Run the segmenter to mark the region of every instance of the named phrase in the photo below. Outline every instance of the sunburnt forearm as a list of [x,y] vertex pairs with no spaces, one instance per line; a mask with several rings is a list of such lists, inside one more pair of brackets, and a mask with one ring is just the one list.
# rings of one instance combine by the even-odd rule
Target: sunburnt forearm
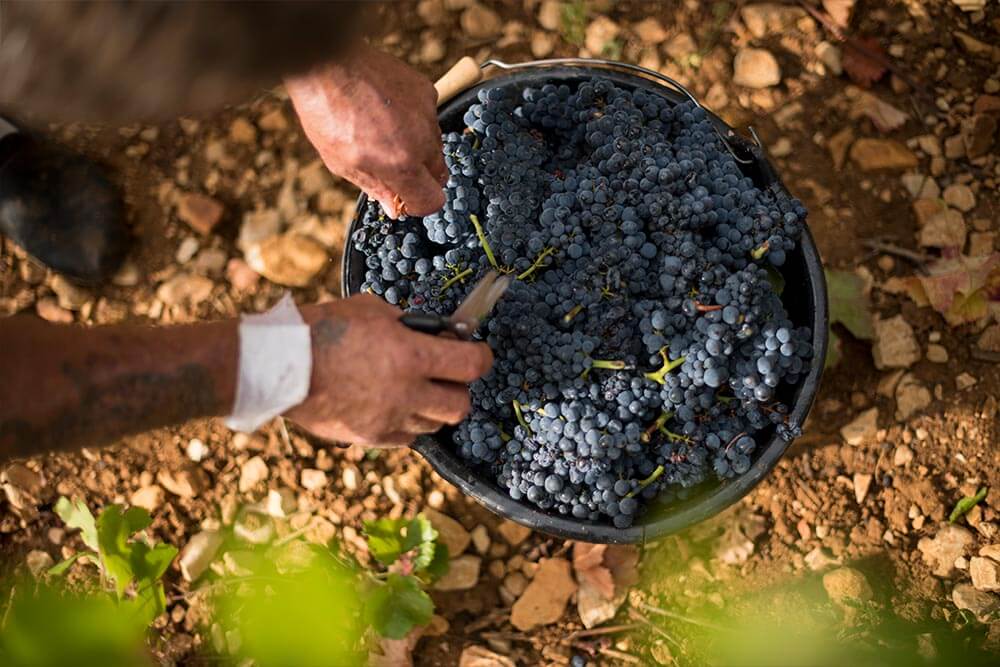
[[199,417],[227,414],[233,404],[239,347],[236,320],[169,327],[112,326],[87,329],[49,324],[28,316],[0,320],[0,455],[0,460],[46,452],[107,444],[122,436]]

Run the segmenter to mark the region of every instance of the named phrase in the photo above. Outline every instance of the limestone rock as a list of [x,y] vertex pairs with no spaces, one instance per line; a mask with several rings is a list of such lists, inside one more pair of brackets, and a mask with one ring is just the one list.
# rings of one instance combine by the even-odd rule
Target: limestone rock
[[844,604],[851,600],[863,602],[873,599],[873,591],[864,574],[854,568],[842,567],[824,574],[823,585],[832,601],[838,604]]
[[659,20],[654,17],[649,17],[633,25],[633,30],[643,44],[654,46],[660,44],[667,38],[668,34]]
[[265,480],[269,477],[269,471],[267,466],[263,459],[259,456],[254,456],[248,460],[242,465],[240,477],[238,485],[239,491],[244,493],[252,489],[259,483]]
[[901,315],[886,319],[876,319],[874,323],[875,335],[875,342],[873,346],[873,356],[876,367],[881,370],[888,368],[908,368],[919,360],[922,355],[912,328]]
[[733,65],[733,81],[735,85],[758,89],[771,87],[781,82],[781,70],[776,58],[768,51],[764,49],[746,47],[739,50],[735,57]]
[[988,622],[993,615],[1000,611],[1000,596],[979,590],[969,584],[962,583],[955,586],[952,595],[952,599],[957,608],[970,611],[980,622]]
[[878,428],[877,423],[879,412],[877,407],[872,407],[859,415],[849,423],[841,428],[840,432],[846,443],[852,446],[858,446],[865,443],[870,443],[874,441],[875,434]]
[[806,16],[806,12],[800,7],[786,4],[766,2],[750,4],[743,7],[740,12],[743,21],[752,35],[758,39],[771,34],[781,34],[794,26],[798,20]]
[[931,567],[934,574],[940,577],[949,577],[955,573],[955,562],[959,557],[964,556],[966,551],[973,544],[973,535],[968,529],[952,524],[942,524],[934,538],[927,537],[921,538],[918,544],[918,549],[922,554],[924,562]]
[[555,623],[561,618],[567,603],[577,588],[570,571],[570,563],[564,558],[548,558],[540,561],[538,570],[534,578],[522,595],[514,604],[511,611],[511,624],[520,631],[527,631],[539,626]]
[[589,23],[586,29],[584,45],[588,51],[595,56],[600,57],[603,53],[606,46],[615,39],[617,38],[621,31],[620,26],[612,20],[606,16],[601,15]]
[[904,145],[897,141],[890,139],[864,138],[857,140],[850,149],[850,158],[864,171],[889,170],[900,170],[916,167],[918,163],[917,157]]
[[458,521],[430,507],[424,507],[423,514],[430,522],[439,535],[438,540],[447,547],[450,556],[454,557],[464,553],[471,540],[471,535]]
[[913,375],[908,373],[904,375],[896,389],[895,397],[897,405],[896,419],[900,421],[904,421],[929,406],[932,399],[930,391]]
[[503,520],[497,529],[501,535],[511,546],[516,547],[526,540],[531,534],[531,529],[509,520]]
[[319,243],[303,235],[291,233],[269,238],[250,248],[246,255],[246,261],[249,267],[272,282],[285,286],[304,287],[326,267],[330,259],[325,249]]
[[1000,563],[992,559],[983,557],[972,557],[969,562],[969,570],[973,585],[977,589],[983,591],[996,592],[1000,592]]
[[158,299],[168,306],[186,304],[196,306],[208,299],[211,294],[214,284],[211,280],[203,276],[187,273],[180,273],[159,286],[156,293]]
[[179,197],[177,204],[177,214],[178,218],[200,234],[207,235],[219,224],[224,212],[224,207],[221,202],[209,196],[198,193],[185,193]]
[[450,559],[448,572],[434,583],[433,588],[440,591],[458,591],[472,589],[478,582],[482,559],[478,556],[472,555],[463,555]]
[[562,21],[563,3],[559,0],[544,0],[541,4],[538,14],[538,22],[545,30],[554,32],[560,30],[562,26]]
[[461,16],[460,23],[463,32],[473,40],[487,40],[495,38],[501,31],[502,23],[499,15],[491,9],[479,3],[474,3],[464,10]]

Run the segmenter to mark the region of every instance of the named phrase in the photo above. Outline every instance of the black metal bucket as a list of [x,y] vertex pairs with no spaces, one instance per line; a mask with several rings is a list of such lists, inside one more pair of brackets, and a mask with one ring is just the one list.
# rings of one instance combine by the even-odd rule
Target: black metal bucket
[[[747,473],[725,482],[712,482],[693,489],[686,498],[665,504],[652,502],[632,527],[620,530],[609,524],[595,524],[550,513],[510,497],[504,489],[456,455],[450,428],[418,439],[413,446],[440,475],[496,514],[536,530],[562,538],[598,543],[642,543],[670,534],[714,516],[746,495],[771,471],[790,444],[770,430],[759,436],[756,459]],[[814,356],[807,376],[797,387],[784,387],[778,396],[790,406],[790,423],[803,424],[819,388],[828,341],[827,292],[823,269],[812,235],[806,227],[796,250],[789,254],[781,272],[786,283],[782,299],[794,325],[812,327]],[[603,67],[583,66],[536,66],[524,68],[489,62],[514,71],[484,81],[454,97],[439,110],[439,122],[444,132],[464,130],[463,116],[481,88],[501,86],[518,90],[550,83],[573,85],[593,76],[604,77],[627,89],[641,88],[659,94],[675,104],[693,97],[673,81],[677,91],[647,77],[604,67],[609,66],[635,71],[637,67],[618,63],[600,62]],[[736,135],[722,120],[709,114],[747,175],[760,187],[784,187],[760,146]],[[345,297],[358,293],[365,275],[365,257],[349,243],[367,202],[362,194],[348,234],[342,266],[342,292]],[[650,75],[664,80],[661,74],[646,71]]]

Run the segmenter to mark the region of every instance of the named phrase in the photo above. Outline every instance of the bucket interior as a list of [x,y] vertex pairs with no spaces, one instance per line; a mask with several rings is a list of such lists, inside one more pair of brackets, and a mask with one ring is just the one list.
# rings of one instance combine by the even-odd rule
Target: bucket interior
[[[562,538],[603,543],[640,543],[675,532],[716,514],[746,495],[773,468],[790,443],[775,435],[774,426],[757,433],[758,446],[752,466],[744,475],[724,481],[709,481],[686,491],[685,497],[666,502],[651,501],[632,527],[620,530],[609,524],[595,524],[545,511],[509,497],[485,469],[479,470],[457,456],[452,440],[453,429],[447,428],[433,435],[420,437],[413,445],[443,477],[495,513],[532,528]],[[786,282],[781,298],[794,325],[811,327],[814,354],[809,371],[798,386],[781,386],[776,397],[789,406],[790,422],[801,426],[816,395],[826,353],[828,330],[825,278],[813,238],[806,225],[799,243],[779,272]],[[574,85],[594,77],[606,78],[624,89],[640,88],[658,94],[675,104],[688,99],[685,95],[648,78],[604,68],[576,67],[543,67],[515,71],[485,81],[457,96],[439,110],[439,121],[443,132],[464,130],[463,116],[482,88],[502,87],[518,92],[527,87],[540,87],[548,83]],[[762,189],[769,187],[785,188],[760,150],[735,134],[721,120],[709,113],[739,157],[750,160],[740,168]],[[342,266],[342,289],[344,297],[358,293],[365,278],[365,257],[350,241],[363,213],[366,199],[362,194],[349,233]]]

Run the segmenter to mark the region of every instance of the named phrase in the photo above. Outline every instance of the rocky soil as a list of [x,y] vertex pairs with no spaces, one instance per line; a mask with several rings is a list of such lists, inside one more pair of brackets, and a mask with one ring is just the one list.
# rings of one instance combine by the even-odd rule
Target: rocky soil
[[[213,545],[212,531],[230,527],[249,542],[300,532],[319,543],[337,536],[364,561],[363,519],[426,512],[458,559],[433,593],[440,615],[413,652],[417,664],[489,667],[568,663],[577,654],[594,664],[705,664],[723,627],[759,616],[762,595],[773,617],[799,627],[802,607],[830,634],[946,660],[955,641],[970,655],[1000,648],[1000,454],[996,446],[1000,349],[997,233],[1000,222],[1000,4],[988,0],[782,3],[674,2],[425,0],[378,7],[376,42],[436,78],[462,55],[518,61],[554,56],[598,56],[638,63],[675,78],[736,129],[752,125],[790,189],[810,208],[810,226],[838,288],[830,292],[839,361],[828,370],[807,427],[771,475],[731,511],[685,533],[634,549],[569,544],[500,520],[446,484],[417,455],[402,450],[372,454],[314,442],[278,420],[254,436],[234,435],[212,420],[137,436],[110,448],[12,463],[1,473],[0,544],[6,571],[66,557],[81,547],[79,537],[65,532],[51,509],[59,495],[82,497],[92,508],[123,501],[150,509],[157,537],[180,547]],[[338,259],[357,192],[328,174],[303,136],[281,89],[210,117],[152,126],[52,128],[61,139],[110,165],[124,189],[138,244],[127,266],[108,287],[88,291],[42,269],[6,240],[0,248],[0,315],[31,311],[50,321],[91,325],[127,321],[170,324],[265,309],[289,287],[300,303],[336,298],[340,292]],[[176,563],[168,575],[169,611],[156,622],[156,651],[165,663],[196,664],[226,647],[212,644],[191,581],[213,561]],[[949,522],[955,503],[990,489],[971,510]]]

